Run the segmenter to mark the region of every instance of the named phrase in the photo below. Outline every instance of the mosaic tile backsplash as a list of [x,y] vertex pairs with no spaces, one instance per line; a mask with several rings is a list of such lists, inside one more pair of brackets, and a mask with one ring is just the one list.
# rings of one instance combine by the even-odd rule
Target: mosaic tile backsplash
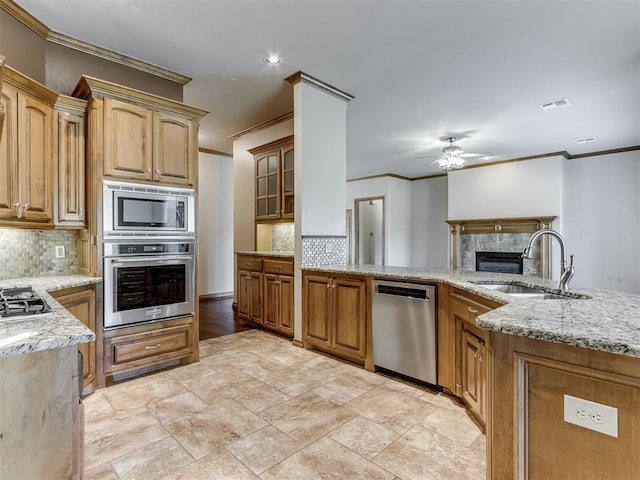
[[[460,235],[460,270],[475,270],[475,251],[498,252],[522,252],[527,245],[532,233],[498,233],[494,234],[486,233],[481,234],[464,234]],[[538,245],[534,245],[531,260],[525,259],[523,265],[524,275],[529,275],[538,276],[542,274],[542,258],[541,251]]]
[[317,236],[311,237],[302,237],[302,262],[303,266],[340,265],[346,265],[347,261],[347,241],[346,236],[342,237],[331,236],[327,237]]
[[272,228],[272,250],[277,251],[294,251],[294,223],[283,223],[281,224],[274,224]]
[[[0,228],[0,280],[6,279],[38,276],[45,275],[57,275],[76,274],[78,269],[77,256],[77,235],[75,231],[47,230],[6,229]],[[55,246],[64,246],[66,254],[65,258],[55,258]]]

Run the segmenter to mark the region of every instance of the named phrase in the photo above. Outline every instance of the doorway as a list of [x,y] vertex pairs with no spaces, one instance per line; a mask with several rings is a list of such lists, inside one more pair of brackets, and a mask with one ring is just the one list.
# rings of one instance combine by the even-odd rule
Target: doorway
[[385,265],[385,231],[384,196],[355,199],[355,264]]

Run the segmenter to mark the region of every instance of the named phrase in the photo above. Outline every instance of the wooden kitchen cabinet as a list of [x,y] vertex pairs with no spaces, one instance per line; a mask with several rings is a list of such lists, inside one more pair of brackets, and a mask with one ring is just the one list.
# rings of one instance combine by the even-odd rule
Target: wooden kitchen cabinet
[[263,283],[264,287],[263,304],[263,326],[267,328],[292,338],[294,334],[294,292],[293,263],[289,261],[264,259],[263,266]]
[[[92,285],[73,288],[50,292],[50,295],[86,326],[95,333],[96,331],[96,292]],[[96,387],[96,341],[78,344],[78,349],[83,357],[83,370],[82,375],[85,392],[95,391]]]
[[5,65],[4,69],[1,100],[5,114],[0,147],[0,223],[17,226],[36,227],[51,227],[53,223],[53,107],[58,95],[40,84]]
[[132,371],[151,368],[178,361],[187,365],[193,352],[194,332],[194,316],[187,316],[181,318],[150,324],[108,330],[104,332],[104,372],[107,384],[111,384],[114,380],[114,376]]
[[56,191],[55,204],[55,224],[60,227],[69,228],[83,228],[86,224],[86,187],[85,122],[87,102],[76,98],[60,95],[54,107],[54,141]]
[[[4,105],[1,101],[0,104],[0,138],[2,137],[2,133],[4,124],[5,114],[5,109]],[[2,89],[2,83],[4,71],[5,59],[3,56],[0,56],[0,93]]]
[[[94,153],[96,162],[101,162],[102,169],[96,171],[96,176],[186,186],[195,186],[197,179],[197,134],[199,121],[207,112],[175,101],[84,75],[72,95],[89,100],[89,139],[90,151]],[[97,154],[104,151],[102,156]]]
[[455,327],[455,356],[455,384],[453,393],[460,397],[469,410],[483,427],[486,425],[487,407],[487,339],[488,335],[486,331],[476,326],[475,321],[476,317],[500,306],[500,304],[456,288],[451,288],[449,304],[449,325]]
[[366,347],[369,334],[370,300],[366,278],[346,275],[333,275],[314,272],[305,272],[303,276],[303,343],[306,348],[315,348],[356,363],[369,364],[370,349]]
[[250,150],[255,159],[255,217],[257,221],[269,220],[294,219],[294,199],[295,195],[294,178],[294,156],[293,137],[288,137]]
[[275,332],[289,338],[293,338],[294,318],[293,307],[294,303],[293,270],[293,260],[288,258],[246,255],[237,255],[237,297],[238,317],[253,324]]

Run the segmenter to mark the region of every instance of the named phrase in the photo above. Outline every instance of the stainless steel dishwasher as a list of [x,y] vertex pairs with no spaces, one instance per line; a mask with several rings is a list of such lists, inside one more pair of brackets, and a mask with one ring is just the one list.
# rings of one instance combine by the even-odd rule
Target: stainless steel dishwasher
[[437,384],[436,290],[436,286],[383,280],[373,280],[374,290],[372,304],[373,340],[373,358],[376,366],[435,385]]

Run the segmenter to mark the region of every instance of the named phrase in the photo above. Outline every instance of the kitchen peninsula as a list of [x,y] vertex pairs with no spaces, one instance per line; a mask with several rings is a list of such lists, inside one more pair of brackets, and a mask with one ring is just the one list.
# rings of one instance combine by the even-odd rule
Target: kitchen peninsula
[[[487,478],[634,478],[640,466],[636,451],[640,436],[640,296],[588,288],[571,289],[566,299],[535,299],[519,298],[487,288],[479,283],[511,283],[541,287],[549,293],[560,293],[551,282],[529,276],[467,272],[432,271],[400,267],[348,266],[303,267],[303,276],[347,276],[364,280],[370,293],[372,279],[377,278],[401,281],[430,283],[438,285],[438,385],[446,391],[460,397],[481,424],[486,420],[487,442]],[[593,413],[566,407],[566,396],[593,402]],[[581,414],[594,416],[594,425],[578,426],[574,417]],[[466,323],[470,323],[474,349],[470,354],[464,335]],[[616,437],[600,432],[599,422],[615,425]],[[480,409],[476,411],[464,395],[470,392],[472,400],[480,401]],[[612,419],[597,412],[608,411],[605,407],[615,409],[617,417]],[[371,335],[371,321],[369,316],[365,324],[367,336]],[[303,291],[303,302],[308,302],[307,293]],[[496,308],[484,308],[483,302]]]
[[20,319],[6,319],[0,322],[0,369],[2,376],[0,387],[0,478],[81,478],[83,470],[83,412],[79,397],[79,386],[82,373],[78,371],[77,352],[79,345],[95,340],[95,334],[50,295],[54,291],[86,286],[90,288],[95,284],[101,282],[101,278],[78,275],[1,280],[0,287],[23,287],[29,285],[51,308],[51,314]]

